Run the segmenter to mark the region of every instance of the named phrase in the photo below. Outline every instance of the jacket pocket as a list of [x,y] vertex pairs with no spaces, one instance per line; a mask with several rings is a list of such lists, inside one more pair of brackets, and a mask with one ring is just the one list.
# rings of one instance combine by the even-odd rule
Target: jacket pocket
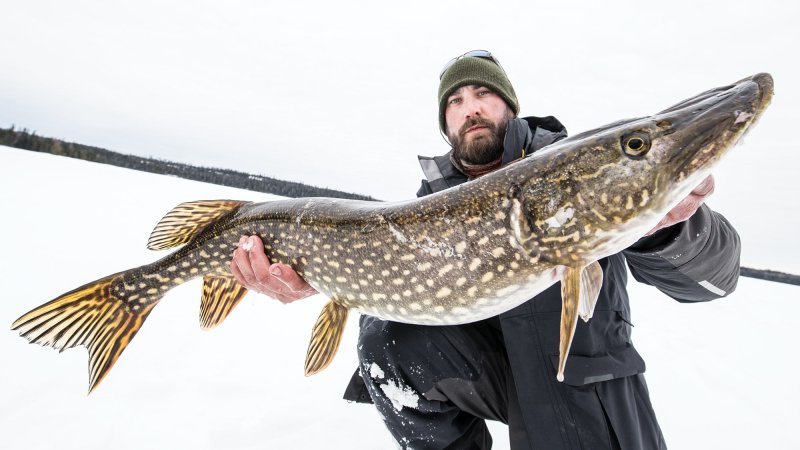
[[624,311],[616,310],[616,315],[617,313],[618,318],[627,324],[632,327],[634,326],[630,319]]
[[[564,383],[573,386],[582,386],[593,383],[635,375],[644,372],[646,367],[644,361],[632,345],[622,349],[609,352],[602,355],[590,356],[570,355],[567,359],[564,376]],[[559,355],[551,354],[549,358],[552,366],[553,372],[557,371]]]

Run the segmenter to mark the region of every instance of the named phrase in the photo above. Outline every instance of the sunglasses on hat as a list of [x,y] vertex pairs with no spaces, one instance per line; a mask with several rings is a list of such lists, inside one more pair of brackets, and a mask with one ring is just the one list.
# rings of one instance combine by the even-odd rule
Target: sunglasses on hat
[[449,68],[454,64],[461,59],[471,57],[475,57],[489,60],[496,64],[504,72],[505,72],[500,63],[498,59],[492,55],[490,51],[484,50],[473,50],[456,57],[447,62],[443,68],[440,73],[440,81]]

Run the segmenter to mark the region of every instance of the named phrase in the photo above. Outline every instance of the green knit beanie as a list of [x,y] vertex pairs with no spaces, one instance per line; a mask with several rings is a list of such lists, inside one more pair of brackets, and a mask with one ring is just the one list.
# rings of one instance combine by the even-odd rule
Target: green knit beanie
[[448,97],[456,90],[462,86],[473,85],[485,86],[500,96],[515,114],[519,114],[519,104],[514,90],[503,69],[491,60],[479,57],[465,57],[458,60],[450,67],[446,71],[441,78],[438,92],[440,129],[447,135],[445,115]]

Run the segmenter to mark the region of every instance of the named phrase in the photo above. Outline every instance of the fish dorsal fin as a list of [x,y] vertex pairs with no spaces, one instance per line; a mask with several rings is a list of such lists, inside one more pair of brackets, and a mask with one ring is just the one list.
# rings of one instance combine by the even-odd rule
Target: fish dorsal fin
[[603,272],[601,267],[596,260],[583,269],[581,273],[581,281],[580,298],[579,315],[586,323],[591,318],[602,286],[603,278]]
[[247,293],[247,289],[243,286],[232,276],[227,277],[223,276],[210,276],[208,275],[203,277],[203,288],[200,313],[200,324],[205,329],[211,329],[222,323],[243,297]]
[[338,303],[332,299],[323,309],[314,327],[310,344],[307,353],[305,365],[305,376],[313,375],[325,369],[333,359],[336,353],[342,338],[349,310],[348,308]]
[[170,248],[187,243],[204,228],[226,214],[237,210],[242,206],[250,202],[227,200],[213,200],[211,201],[197,201],[181,203],[164,216],[151,233],[148,241],[147,248],[153,250],[160,250]]
[[567,267],[561,281],[562,303],[562,310],[560,330],[559,357],[559,363],[557,377],[558,381],[563,381],[566,362],[574,335],[579,316],[587,321],[591,318],[602,285],[603,273],[599,263],[595,261],[585,267]]

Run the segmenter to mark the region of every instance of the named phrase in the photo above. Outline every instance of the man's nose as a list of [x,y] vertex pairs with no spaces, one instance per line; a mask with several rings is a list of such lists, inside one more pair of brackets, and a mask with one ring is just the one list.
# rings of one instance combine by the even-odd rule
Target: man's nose
[[465,106],[465,118],[471,118],[481,116],[481,106],[477,99],[468,98],[464,100]]

